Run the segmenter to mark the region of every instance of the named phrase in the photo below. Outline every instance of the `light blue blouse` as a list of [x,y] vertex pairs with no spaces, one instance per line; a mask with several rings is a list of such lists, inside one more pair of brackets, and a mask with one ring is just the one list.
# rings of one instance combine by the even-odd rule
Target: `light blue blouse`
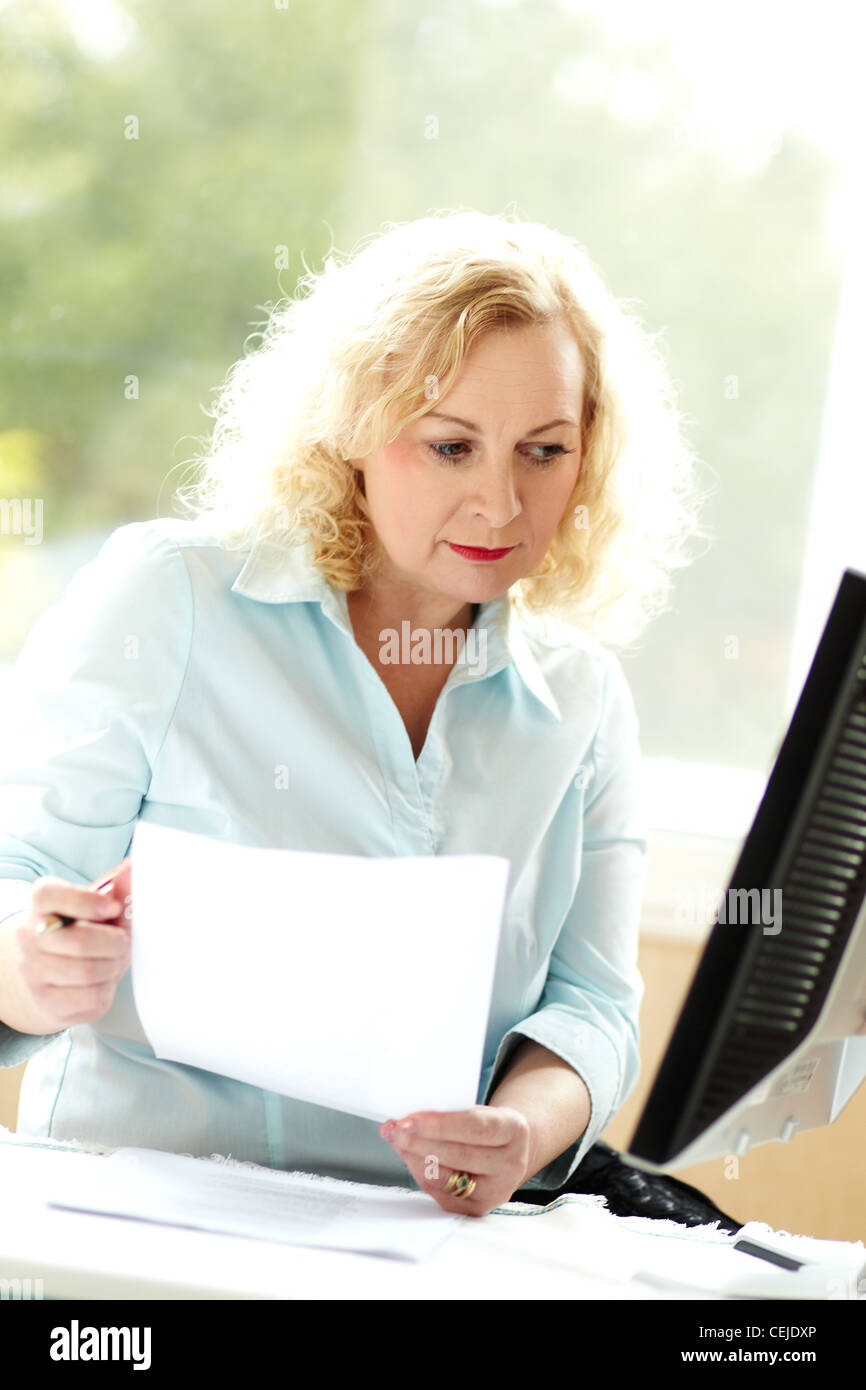
[[[345,598],[313,567],[307,546],[281,553],[262,542],[231,552],[199,521],[165,518],[119,526],[34,625],[11,672],[0,729],[0,919],[27,902],[33,880],[47,874],[87,885],[128,853],[137,817],[246,845],[372,856],[479,853],[505,856],[511,866],[477,1101],[487,1103],[523,1036],[565,1059],[585,1080],[592,1102],[591,1120],[579,1139],[527,1184],[548,1189],[563,1184],[627,1098],[639,1076],[638,1014],[643,985],[635,964],[646,849],[635,708],[620,663],[614,654],[570,625],[517,617],[506,594],[479,607],[475,659],[467,642],[440,695],[417,762],[405,726],[382,680],[355,640]],[[0,1024],[0,1065],[30,1061],[22,1084],[18,1126],[31,1134],[237,1158],[364,1181],[415,1186],[405,1165],[369,1120],[287,1098],[212,1072],[156,1058],[141,1029],[127,972],[104,1019],[47,1036],[26,1035]],[[460,933],[472,929],[456,912],[430,950],[448,950],[459,970]],[[321,979],[321,1007],[328,1008],[328,980]],[[448,1028],[448,1000],[442,1000],[442,1028]],[[423,991],[422,977],[399,986]]]

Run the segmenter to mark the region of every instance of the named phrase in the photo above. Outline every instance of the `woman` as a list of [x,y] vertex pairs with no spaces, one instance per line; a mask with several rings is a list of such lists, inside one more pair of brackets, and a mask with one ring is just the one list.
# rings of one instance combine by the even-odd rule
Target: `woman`
[[[198,484],[179,495],[189,516],[121,526],[35,626],[17,662],[0,787],[0,874],[7,880],[0,962],[0,1046],[6,1066],[32,1057],[22,1088],[18,1127],[30,1133],[204,1153],[216,1151],[274,1166],[422,1188],[446,1209],[480,1216],[513,1197],[578,1185],[581,1164],[634,1086],[639,1071],[637,935],[646,842],[638,795],[637,719],[620,663],[599,639],[627,641],[664,605],[685,538],[696,531],[692,464],[652,341],[617,305],[576,243],[541,225],[458,212],[391,227],[344,262],[333,257],[269,318],[261,344],[228,374]],[[469,1111],[396,1115],[384,1126],[153,1056],[130,993],[129,865],[124,862],[101,922],[102,895],[85,887],[126,854],[137,817],[244,843],[367,855],[489,852],[510,858],[511,872],[477,1102]],[[459,970],[461,923],[456,915],[429,949],[449,952]],[[67,931],[39,931],[53,911],[77,918]]]

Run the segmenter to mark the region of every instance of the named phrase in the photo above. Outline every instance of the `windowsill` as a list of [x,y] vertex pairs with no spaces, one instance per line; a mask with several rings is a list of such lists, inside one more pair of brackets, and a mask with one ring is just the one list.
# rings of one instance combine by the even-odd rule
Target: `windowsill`
[[705,942],[711,930],[713,910],[726,887],[742,846],[742,838],[701,836],[668,830],[650,829],[648,845],[648,863],[641,916],[640,932],[642,936],[687,942]]
[[647,814],[649,826],[648,863],[641,918],[641,935],[701,944],[709,937],[714,909],[726,888],[766,786],[767,778],[763,773],[718,765],[645,758],[642,763]]

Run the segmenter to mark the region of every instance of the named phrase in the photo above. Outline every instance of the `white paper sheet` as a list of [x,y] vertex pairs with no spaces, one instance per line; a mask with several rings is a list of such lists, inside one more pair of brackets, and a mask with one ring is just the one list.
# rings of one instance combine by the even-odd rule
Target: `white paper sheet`
[[77,1167],[64,1182],[55,1181],[46,1194],[47,1205],[218,1232],[273,1242],[370,1253],[421,1260],[456,1231],[459,1224],[473,1218],[445,1213],[427,1193],[395,1191],[274,1170],[232,1167],[216,1162],[144,1148],[122,1148],[96,1165]]
[[139,820],[131,847],[133,916],[132,984],[138,1015],[156,1056],[197,1066],[292,1097],[382,1122],[417,1109],[458,1110],[476,1104],[509,869],[508,859],[484,855],[369,858],[241,846]]

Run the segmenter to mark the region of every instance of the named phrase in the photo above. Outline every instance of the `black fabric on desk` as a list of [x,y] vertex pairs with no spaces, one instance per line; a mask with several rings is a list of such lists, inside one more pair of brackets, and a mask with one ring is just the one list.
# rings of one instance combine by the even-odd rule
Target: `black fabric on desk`
[[643,1172],[627,1164],[616,1150],[599,1140],[591,1147],[569,1180],[559,1190],[522,1189],[513,1193],[510,1200],[544,1206],[564,1193],[571,1192],[604,1195],[610,1210],[617,1216],[635,1216],[673,1220],[689,1227],[718,1221],[720,1228],[735,1233],[741,1229],[742,1223],[727,1215],[695,1187],[669,1175]]

